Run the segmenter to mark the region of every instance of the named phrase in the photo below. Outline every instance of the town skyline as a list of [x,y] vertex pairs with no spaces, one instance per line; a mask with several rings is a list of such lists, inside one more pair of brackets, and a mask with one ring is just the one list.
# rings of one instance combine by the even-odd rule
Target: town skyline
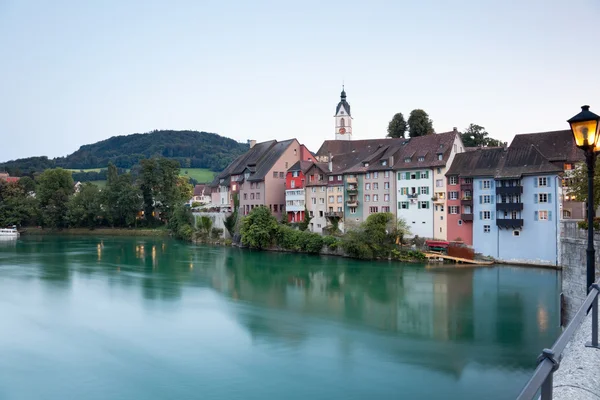
[[[334,139],[334,111],[344,81],[353,115],[353,140],[385,137],[387,125],[395,113],[402,112],[406,118],[412,109],[420,108],[429,113],[436,131],[464,130],[471,122],[484,126],[493,138],[509,142],[515,134],[567,129],[566,119],[577,113],[581,105],[590,104],[592,110],[600,110],[600,97],[591,90],[600,86],[600,77],[594,69],[600,55],[588,54],[586,38],[598,37],[600,5],[590,0],[578,0],[575,5],[558,2],[483,5],[469,1],[451,7],[441,2],[413,5],[358,4],[351,2],[305,4],[302,8],[279,5],[237,3],[233,14],[226,5],[186,3],[177,5],[81,4],[66,1],[58,4],[8,3],[0,6],[0,41],[8,61],[0,65],[0,71],[6,78],[0,102],[0,131],[11,145],[0,148],[0,161],[33,156],[63,157],[84,145],[112,137],[161,129],[190,129],[215,133],[241,141],[297,138],[314,152],[325,139]],[[575,54],[585,54],[587,63],[573,63]],[[398,14],[414,17],[397,19]]]

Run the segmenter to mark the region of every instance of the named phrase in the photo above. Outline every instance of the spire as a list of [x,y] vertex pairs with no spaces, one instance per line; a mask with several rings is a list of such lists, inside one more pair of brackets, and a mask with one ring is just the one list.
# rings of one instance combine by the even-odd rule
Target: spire
[[341,101],[345,101],[346,99],[346,91],[345,93],[344,83],[342,86],[341,99]]

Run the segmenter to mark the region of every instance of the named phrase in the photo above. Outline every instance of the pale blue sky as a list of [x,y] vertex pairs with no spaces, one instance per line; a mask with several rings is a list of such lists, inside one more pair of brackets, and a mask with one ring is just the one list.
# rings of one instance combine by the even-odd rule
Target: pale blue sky
[[241,141],[298,138],[316,152],[323,139],[334,139],[334,111],[344,79],[352,110],[354,139],[383,137],[392,114],[423,107],[430,115],[438,132],[464,128],[471,122],[485,126],[492,136],[509,141],[515,133],[567,129],[565,120],[576,114],[583,103],[600,115],[600,0],[344,1],[54,1],[0,0],[0,161],[33,155],[63,156],[83,145],[113,136],[159,129],[193,129],[218,133]]

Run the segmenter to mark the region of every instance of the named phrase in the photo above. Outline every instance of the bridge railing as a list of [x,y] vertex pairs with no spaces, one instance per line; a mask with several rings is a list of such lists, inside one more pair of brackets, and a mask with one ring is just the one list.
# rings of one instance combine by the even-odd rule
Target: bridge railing
[[591,305],[592,319],[592,334],[591,341],[586,343],[586,347],[591,347],[598,348],[598,295],[600,291],[599,281],[592,285],[586,298],[567,327],[558,338],[550,349],[544,349],[538,359],[538,365],[532,376],[517,398],[517,400],[532,400],[541,389],[541,400],[551,400],[553,396],[553,377],[554,373],[559,367],[563,351],[575,333],[590,310]]

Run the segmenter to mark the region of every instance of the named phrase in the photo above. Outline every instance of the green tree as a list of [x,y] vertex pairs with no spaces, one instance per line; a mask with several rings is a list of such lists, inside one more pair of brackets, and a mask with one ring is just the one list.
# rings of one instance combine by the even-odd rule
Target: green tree
[[273,243],[278,229],[278,224],[276,219],[271,213],[269,209],[263,206],[260,206],[253,209],[242,221],[241,234],[242,243],[247,246],[254,248],[262,249],[270,247]]
[[105,217],[111,226],[127,227],[135,224],[138,213],[142,206],[141,191],[134,185],[130,173],[119,175],[110,175],[106,187],[101,194],[102,203]]
[[18,226],[32,224],[36,222],[37,212],[37,203],[36,199],[30,196],[20,184],[0,181],[0,227],[16,225]]
[[387,132],[388,132],[387,137],[396,138],[404,138],[406,132],[408,127],[407,122],[406,122],[402,113],[396,113],[391,120],[388,125]]
[[194,223],[194,218],[190,208],[186,207],[183,205],[177,205],[174,210],[172,218],[169,219],[168,223],[168,227],[175,237],[184,240],[192,240],[194,231],[193,227]]
[[68,223],[67,216],[69,196],[73,194],[74,190],[74,183],[70,171],[60,168],[46,170],[38,176],[37,180],[38,184],[37,188],[36,197],[39,201],[39,205],[42,218],[43,225],[53,228],[62,228],[66,227]]
[[310,222],[311,218],[307,209],[305,205],[304,216],[304,217],[303,221],[298,224],[298,227],[300,231],[305,231],[308,229]]
[[233,200],[234,204],[233,211],[230,215],[225,218],[224,225],[231,237],[233,237],[235,232],[235,228],[238,218],[239,198],[239,194],[235,193],[233,196]]
[[433,126],[433,122],[425,111],[421,109],[412,110],[408,119],[409,135],[412,138],[426,135],[435,133]]
[[187,181],[187,178],[179,179],[179,162],[163,158],[154,158],[141,161],[140,187],[142,191],[143,200],[146,219],[150,221],[153,217],[153,211],[158,210],[162,217],[168,220],[173,211],[174,207],[189,199],[193,190]]
[[[587,167],[585,163],[579,163],[569,175],[566,179],[565,191],[568,196],[574,196],[575,200],[588,203],[588,188]],[[600,204],[600,158],[597,156],[595,163],[595,173],[593,181],[594,187],[594,209],[597,209]]]
[[101,199],[99,187],[89,182],[87,182],[82,184],[78,192],[69,199],[68,205],[67,218],[70,226],[93,228],[98,225],[98,220],[101,215]]
[[28,176],[24,176],[23,178],[22,176],[18,182],[19,184],[27,194],[31,193],[35,193],[36,189],[36,185],[34,180],[30,177]]
[[490,138],[488,133],[485,128],[476,124],[471,123],[461,135],[462,140],[465,147],[494,147],[501,146],[504,144],[500,141],[492,138]]
[[406,220],[402,218],[398,218],[396,222],[396,224],[395,228],[392,232],[392,235],[396,238],[395,241],[396,243],[401,245],[403,243],[404,237],[410,235],[411,231],[410,227],[406,221]]
[[198,227],[200,230],[208,235],[210,232],[213,225],[213,223],[212,219],[208,216],[203,215],[202,217],[201,215],[197,223]]

